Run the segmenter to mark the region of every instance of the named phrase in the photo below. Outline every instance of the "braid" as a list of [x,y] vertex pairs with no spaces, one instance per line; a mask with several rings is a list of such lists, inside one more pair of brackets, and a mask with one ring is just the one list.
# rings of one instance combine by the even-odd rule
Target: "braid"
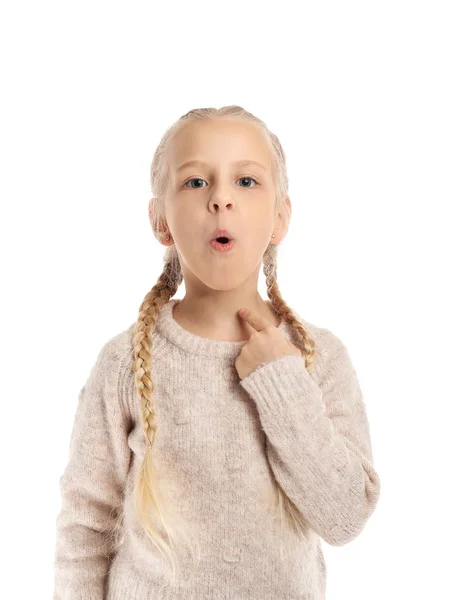
[[315,348],[315,343],[312,337],[293,311],[282,298],[277,282],[277,257],[278,245],[270,244],[266,250],[263,259],[263,270],[266,277],[267,293],[270,300],[272,309],[276,316],[280,317],[290,325],[297,332],[300,339],[299,348],[301,350],[305,363],[305,367],[310,372],[316,355]]
[[[278,245],[270,244],[266,249],[263,258],[263,270],[266,277],[267,293],[271,303],[271,307],[275,315],[289,323],[298,333],[300,340],[299,347],[302,352],[306,369],[311,370],[315,355],[315,343],[307,330],[298,319],[294,312],[286,303],[281,296],[276,279],[277,275],[277,255]],[[293,530],[302,538],[309,538],[309,524],[300,515],[299,511],[274,478],[275,483],[269,491],[268,497],[273,503],[274,499],[274,485],[276,503],[280,516],[280,524],[283,529],[283,521],[287,518]],[[280,547],[281,559],[283,554],[283,536],[280,535]]]
[[[152,362],[152,337],[162,306],[167,303],[176,292],[183,279],[181,267],[176,249],[172,246],[168,248],[164,260],[164,268],[155,285],[146,295],[139,309],[139,314],[134,330],[132,341],[134,360],[132,369],[134,373],[135,385],[140,403],[141,419],[147,445],[135,485],[132,498],[137,518],[152,541],[171,561],[174,578],[175,577],[177,562],[177,554],[172,550],[173,542],[182,537],[190,548],[190,540],[184,536],[188,526],[179,515],[172,516],[169,504],[164,502],[163,495],[159,485],[159,476],[153,460],[153,448],[157,427],[153,398],[153,386],[151,370]],[[170,542],[171,546],[167,544],[159,533],[158,528],[154,527],[149,517],[153,516],[151,508],[157,517],[161,520]]]
[[152,352],[152,335],[162,306],[169,301],[176,292],[182,280],[178,258],[173,255],[172,260],[166,260],[164,269],[153,288],[146,295],[140,307],[137,322],[134,330],[133,343],[134,361],[133,368],[136,386],[141,403],[141,410],[143,427],[149,446],[152,447],[156,431],[156,424],[153,406],[153,386],[151,376]]

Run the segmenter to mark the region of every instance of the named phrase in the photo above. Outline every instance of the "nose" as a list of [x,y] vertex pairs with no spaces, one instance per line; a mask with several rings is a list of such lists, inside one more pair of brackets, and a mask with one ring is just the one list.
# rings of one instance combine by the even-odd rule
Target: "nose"
[[219,201],[213,200],[215,201],[210,201],[210,203],[212,210],[221,210],[225,208],[231,207],[233,206],[233,202],[229,201],[224,201],[217,200]]
[[234,203],[229,194],[219,190],[216,190],[214,194],[213,193],[211,197],[209,203],[210,210],[214,211],[217,210],[222,210],[226,208],[232,208]]

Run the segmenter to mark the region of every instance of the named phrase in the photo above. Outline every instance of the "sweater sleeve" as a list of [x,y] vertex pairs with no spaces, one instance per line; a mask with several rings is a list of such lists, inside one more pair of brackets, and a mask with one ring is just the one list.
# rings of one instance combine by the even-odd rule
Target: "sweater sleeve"
[[122,350],[114,337],[101,349],[84,386],[80,389],[70,442],[68,463],[59,481],[62,504],[56,521],[57,531],[55,563],[55,579],[53,600],[104,600],[106,578],[115,549],[117,520],[121,515],[124,487],[130,463],[130,451],[127,438],[129,432],[130,420],[123,409],[124,387],[125,376],[130,365],[128,350]]
[[375,509],[380,493],[380,481],[374,466],[367,413],[357,375],[345,345],[330,330],[322,330],[329,334],[328,348],[322,357],[320,374],[317,380],[306,370],[302,356],[287,355],[273,361],[260,365],[239,382],[256,404],[267,442],[266,449],[268,459],[277,482],[299,511],[303,519],[330,545],[341,546],[356,538]]

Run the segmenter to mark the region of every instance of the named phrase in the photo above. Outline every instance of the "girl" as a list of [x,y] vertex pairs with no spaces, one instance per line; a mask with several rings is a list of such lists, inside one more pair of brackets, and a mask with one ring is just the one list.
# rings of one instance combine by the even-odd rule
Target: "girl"
[[[57,522],[54,600],[218,600],[325,599],[326,568],[320,540],[339,547],[357,538],[377,505],[381,485],[374,465],[366,410],[357,376],[345,345],[329,330],[307,322],[284,302],[277,284],[276,249],[287,232],[291,214],[285,155],[278,139],[262,121],[238,106],[192,110],[180,118],[165,134],[152,160],[151,181],[154,196],[149,203],[149,217],[155,236],[166,249],[164,270],[141,304],[137,321],[104,344],[80,394],[71,439],[68,465],[60,479],[62,506]],[[265,302],[256,290],[262,260],[269,300]],[[172,299],[184,278],[186,293],[182,300]]]

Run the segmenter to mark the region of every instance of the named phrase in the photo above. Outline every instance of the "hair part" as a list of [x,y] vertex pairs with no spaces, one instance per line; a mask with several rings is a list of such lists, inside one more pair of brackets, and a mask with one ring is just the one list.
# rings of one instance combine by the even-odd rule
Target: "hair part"
[[[151,376],[152,356],[152,336],[161,308],[174,296],[183,280],[183,274],[175,244],[167,247],[164,256],[164,268],[156,283],[143,299],[135,326],[133,340],[135,384],[140,403],[141,419],[146,441],[146,449],[133,492],[133,500],[137,517],[150,539],[169,560],[175,575],[178,562],[174,545],[180,546],[180,537],[192,551],[190,539],[185,534],[188,525],[177,515],[173,515],[171,508],[164,499],[158,483],[159,478],[152,451],[157,427],[154,406],[154,390]],[[162,235],[162,222],[165,217],[165,199],[168,186],[169,168],[167,152],[174,135],[189,122],[232,118],[256,124],[264,134],[272,150],[273,162],[273,175],[276,189],[275,210],[277,214],[283,210],[282,203],[288,192],[288,181],[285,154],[277,136],[271,132],[263,121],[239,106],[233,105],[220,108],[202,108],[191,110],[181,117],[164,134],[155,152],[151,165],[151,186],[153,194],[153,212],[151,216],[155,233]],[[288,323],[297,333],[297,347],[301,350],[307,371],[311,370],[315,354],[315,342],[308,331],[282,297],[277,282],[277,245],[269,243],[263,255],[263,269],[266,280],[267,292],[273,313]],[[309,527],[295,506],[275,481],[275,489],[269,490],[269,496],[279,509],[281,525],[286,519],[296,533],[302,537],[307,536]],[[170,543],[165,542],[154,520],[161,521]]]

